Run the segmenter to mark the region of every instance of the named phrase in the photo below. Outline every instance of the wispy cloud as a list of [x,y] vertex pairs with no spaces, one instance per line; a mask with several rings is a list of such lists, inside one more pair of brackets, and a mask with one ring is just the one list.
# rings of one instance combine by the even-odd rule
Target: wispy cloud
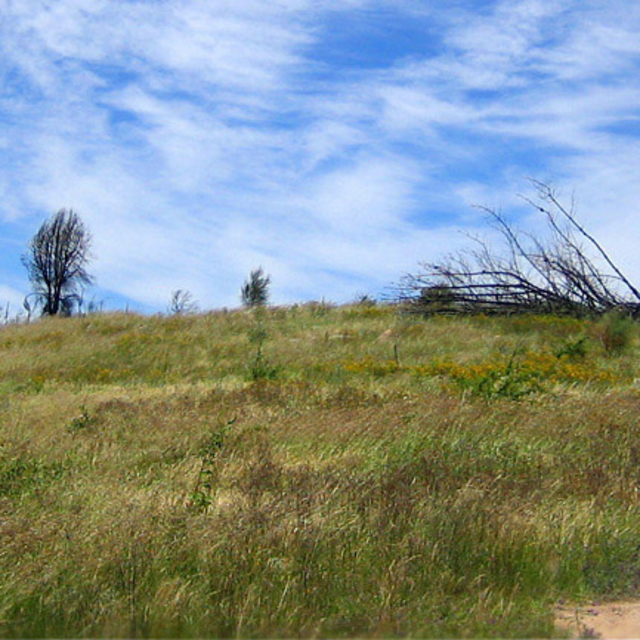
[[[62,206],[74,206],[87,221],[95,236],[95,271],[104,297],[123,297],[146,308],[164,308],[171,289],[189,288],[204,306],[237,305],[239,287],[249,270],[260,264],[272,274],[276,301],[323,297],[346,299],[358,292],[379,290],[418,262],[458,246],[457,226],[479,226],[480,214],[469,206],[474,200],[519,211],[523,177],[533,174],[579,194],[583,216],[607,238],[624,229],[628,252],[640,232],[629,228],[629,216],[640,204],[633,182],[639,155],[640,90],[634,80],[640,71],[640,10],[617,1],[528,0],[431,5],[377,0],[276,0],[113,2],[102,0],[7,0],[0,29],[0,185],[5,235],[13,247],[24,245],[43,216]],[[27,286],[15,248],[12,264],[0,262],[4,281],[14,293]],[[350,24],[354,35],[338,30],[338,24]]]

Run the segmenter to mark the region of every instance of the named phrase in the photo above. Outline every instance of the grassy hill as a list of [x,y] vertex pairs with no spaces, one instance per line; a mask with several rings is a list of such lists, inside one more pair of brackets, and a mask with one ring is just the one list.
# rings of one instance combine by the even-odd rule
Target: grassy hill
[[554,636],[552,606],[560,599],[631,596],[640,592],[640,402],[637,327],[613,316],[595,321],[541,317],[418,318],[399,315],[392,306],[309,306],[162,318],[110,313],[0,328],[0,637],[408,636]]

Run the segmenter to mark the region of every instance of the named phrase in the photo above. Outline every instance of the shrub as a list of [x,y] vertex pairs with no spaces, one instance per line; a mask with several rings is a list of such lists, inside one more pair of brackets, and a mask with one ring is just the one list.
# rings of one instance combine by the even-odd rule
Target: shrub
[[596,339],[601,343],[608,355],[619,355],[628,349],[632,343],[634,328],[634,322],[629,316],[618,311],[613,311],[604,315],[601,320],[594,325],[594,331]]

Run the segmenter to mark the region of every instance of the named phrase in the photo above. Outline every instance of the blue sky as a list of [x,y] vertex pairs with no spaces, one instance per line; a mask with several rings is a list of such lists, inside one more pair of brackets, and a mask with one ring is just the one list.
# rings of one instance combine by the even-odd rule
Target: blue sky
[[397,1],[361,0],[0,0],[0,299],[18,307],[30,287],[19,258],[42,221],[61,207],[74,207],[95,236],[92,269],[98,285],[91,294],[110,308],[128,306],[146,312],[165,310],[172,290],[188,289],[204,308],[239,305],[239,288],[251,269],[261,265],[272,277],[272,302],[283,303],[323,298],[342,303],[361,293],[377,294],[423,261],[434,260],[468,243],[463,232],[483,233],[484,218],[475,205],[496,206],[533,231],[539,221],[517,196],[532,195],[527,176],[552,183],[566,200],[576,199],[579,216],[630,276],[640,282],[640,37],[640,4],[617,0]]

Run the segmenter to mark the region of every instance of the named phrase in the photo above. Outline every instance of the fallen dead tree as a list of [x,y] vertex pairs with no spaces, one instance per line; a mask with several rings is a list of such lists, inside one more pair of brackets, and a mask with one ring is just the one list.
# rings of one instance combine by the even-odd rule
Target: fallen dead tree
[[431,314],[498,313],[546,313],[575,316],[598,315],[615,309],[636,317],[640,314],[640,292],[614,263],[601,245],[578,221],[573,208],[567,209],[559,200],[551,187],[544,183],[533,180],[538,199],[523,198],[545,218],[547,229],[545,239],[519,231],[501,213],[489,208],[482,207],[503,242],[496,248],[477,238],[473,238],[474,247],[449,257],[437,264],[422,263],[420,273],[406,275],[397,288],[398,299],[408,311]]

